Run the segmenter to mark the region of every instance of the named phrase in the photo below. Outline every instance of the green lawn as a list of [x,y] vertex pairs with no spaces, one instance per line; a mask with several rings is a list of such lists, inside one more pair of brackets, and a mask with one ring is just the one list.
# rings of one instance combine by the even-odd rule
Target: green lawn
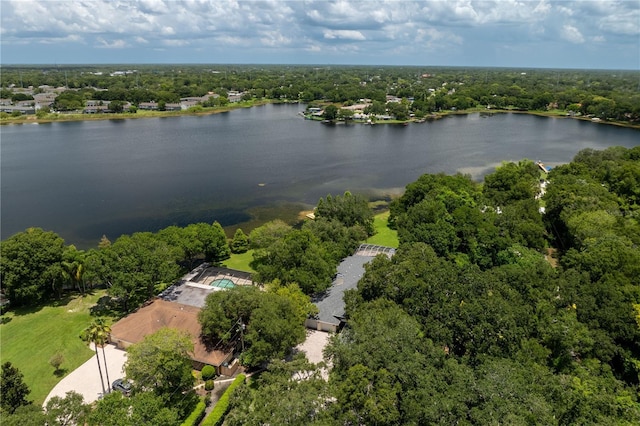
[[397,231],[390,229],[387,225],[387,220],[389,216],[389,211],[375,215],[374,220],[374,227],[376,232],[373,236],[366,240],[367,243],[397,248],[399,244],[397,235]]
[[[75,296],[63,302],[37,308],[20,309],[6,313],[3,317],[9,321],[5,324],[0,325],[0,363],[9,361],[23,373],[25,382],[32,391],[28,398],[40,405],[54,386],[66,375],[90,358],[94,353],[79,337],[80,333],[91,323],[92,319],[89,310],[105,292],[101,290],[85,297]],[[49,363],[50,358],[57,352],[63,353],[64,361],[61,366],[62,374],[54,375],[54,369]]]
[[231,258],[221,263],[223,267],[252,273],[256,272],[250,267],[249,263],[253,260],[253,250],[250,250],[245,253],[239,254],[231,254]]
[[[376,215],[374,218],[374,226],[376,234],[365,241],[368,243],[380,245],[397,248],[399,244],[397,236],[397,231],[388,228],[387,223],[389,213],[388,211]],[[255,271],[251,268],[249,264],[253,259],[253,250],[249,250],[248,252],[240,254],[231,254],[231,258],[223,262],[222,261],[222,266],[232,269],[254,273]]]

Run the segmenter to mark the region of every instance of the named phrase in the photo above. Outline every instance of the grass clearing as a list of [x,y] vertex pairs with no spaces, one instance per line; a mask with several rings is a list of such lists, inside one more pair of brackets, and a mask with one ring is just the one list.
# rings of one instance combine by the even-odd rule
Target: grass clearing
[[[38,405],[42,404],[47,395],[60,380],[86,361],[95,354],[79,337],[80,333],[90,324],[93,318],[90,314],[90,308],[95,305],[98,299],[106,293],[103,289],[84,296],[73,296],[47,306],[32,308],[17,309],[6,313],[3,317],[7,323],[0,325],[0,359],[2,363],[9,361],[23,373],[25,382],[31,391],[28,398]],[[64,358],[60,373],[54,374],[54,368],[48,363],[52,356],[59,352]]]
[[371,237],[366,240],[367,243],[396,248],[399,246],[399,241],[397,235],[397,231],[393,230],[388,227],[388,219],[390,212],[386,211],[387,212],[380,213],[374,216],[374,228],[376,233]]
[[256,273],[249,264],[253,259],[253,249],[246,252],[239,254],[231,254],[231,257],[222,263],[222,267],[223,266],[227,268],[252,273]]
[[[385,211],[374,216],[374,226],[376,233],[375,235],[366,240],[367,243],[397,248],[399,244],[397,235],[397,231],[391,229],[387,226],[387,222],[389,215],[389,211]],[[252,273],[256,272],[251,268],[250,263],[253,259],[253,250],[250,250],[245,253],[239,254],[231,254],[231,257],[222,263],[223,267]]]

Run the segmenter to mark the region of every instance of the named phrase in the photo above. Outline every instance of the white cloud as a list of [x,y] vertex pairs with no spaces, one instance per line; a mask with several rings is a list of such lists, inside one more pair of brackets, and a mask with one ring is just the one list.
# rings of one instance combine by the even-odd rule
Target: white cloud
[[463,21],[478,22],[483,19],[482,15],[477,12],[473,6],[470,1],[459,1],[454,3],[453,10],[455,17],[459,20]]
[[450,32],[439,31],[434,28],[428,28],[424,29],[418,29],[417,34],[416,41],[425,41],[429,43],[440,42],[444,41],[455,44],[462,44],[463,40],[460,36]]
[[555,10],[559,13],[563,15],[569,16],[569,17],[573,16],[574,12],[574,11],[572,8],[564,6],[561,4],[556,6]]
[[532,1],[502,0],[482,0],[478,1],[464,0],[457,1],[437,1],[415,2],[420,7],[422,15],[430,22],[439,22],[460,27],[472,27],[493,24],[508,24],[529,23],[546,19],[552,8],[550,3],[544,0],[536,2]]
[[98,43],[96,46],[98,48],[115,49],[119,49],[127,47],[127,43],[124,40],[120,39],[113,40],[109,41],[101,37],[99,37],[96,39]]
[[166,2],[159,0],[138,0],[138,8],[146,13],[161,15],[168,12],[168,6]]
[[634,36],[640,35],[640,3],[639,3],[639,8],[623,14],[618,13],[603,17],[599,22],[598,27],[600,29],[614,34],[618,34]]
[[572,43],[579,44],[584,43],[584,37],[580,31],[575,27],[571,25],[567,24],[562,29],[561,34],[564,39]]
[[[487,52],[494,52],[507,45],[515,49],[532,48],[543,50],[550,44],[564,43],[572,48],[589,41],[605,47],[615,44],[617,52],[640,50],[640,5],[639,1],[615,0],[564,1],[542,0],[199,0],[57,0],[0,0],[0,29],[4,60],[6,47],[15,46],[15,51],[28,52],[30,46],[45,44],[63,51],[69,43],[115,48],[140,48],[149,51],[182,47],[181,55],[191,52],[222,52],[226,49],[242,47],[250,59],[261,51],[277,62],[272,50],[286,46],[288,53],[299,49],[310,57],[322,58],[326,52],[369,52],[374,48],[380,61],[393,60],[401,55],[411,58],[420,56],[421,51],[439,52],[445,62],[456,54],[469,53],[469,46],[486,47]],[[235,50],[232,57],[244,54]],[[592,49],[584,54],[596,55]]]
[[164,46],[173,47],[181,47],[189,45],[191,43],[187,40],[179,39],[165,39],[161,41]]
[[245,39],[243,38],[226,35],[222,35],[220,36],[216,36],[215,38],[216,42],[225,45],[233,46],[237,46],[245,44]]
[[332,40],[335,39],[352,40],[363,41],[367,39],[360,31],[352,30],[325,30],[323,34],[324,34],[324,38]]
[[68,36],[60,38],[53,38],[43,39],[39,42],[42,44],[53,44],[69,42],[73,42],[75,43],[84,41],[80,36],[76,35],[68,35]]
[[552,8],[549,2],[545,0],[541,0],[536,6],[533,10],[533,13],[541,16],[545,16],[551,12]]
[[263,45],[272,47],[285,46],[289,45],[292,41],[290,38],[286,37],[279,31],[260,31],[260,40]]

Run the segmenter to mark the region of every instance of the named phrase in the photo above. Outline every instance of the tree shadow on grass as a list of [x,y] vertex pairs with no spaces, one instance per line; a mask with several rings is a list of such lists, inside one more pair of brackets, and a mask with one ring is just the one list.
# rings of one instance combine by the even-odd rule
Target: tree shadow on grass
[[43,305],[43,306],[58,307],[64,306],[68,305],[71,301],[71,300],[77,296],[77,294],[70,294],[66,293],[60,298],[58,298],[53,300],[49,303]]
[[123,316],[118,303],[116,299],[108,295],[106,295],[99,298],[95,305],[89,308],[90,315],[94,317],[107,317],[118,318]]
[[71,301],[79,296],[84,297],[95,295],[94,289],[90,289],[82,293],[75,291],[70,291],[65,293],[59,298],[52,299],[36,305],[28,306],[10,307],[5,311],[9,312],[13,312],[14,316],[21,316],[36,313],[46,307],[60,307],[68,305]]
[[68,370],[67,368],[62,368],[54,370],[53,374],[58,378],[62,378],[63,377],[67,374]]
[[31,314],[36,313],[43,309],[45,307],[50,305],[48,304],[41,304],[33,306],[28,306],[14,307],[10,309],[7,309],[7,312],[11,312],[16,316],[22,316]]

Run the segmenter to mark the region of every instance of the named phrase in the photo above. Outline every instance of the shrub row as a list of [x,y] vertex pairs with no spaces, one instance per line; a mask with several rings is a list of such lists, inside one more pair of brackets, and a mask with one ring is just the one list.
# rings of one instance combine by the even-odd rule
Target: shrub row
[[205,415],[206,405],[206,400],[209,396],[208,395],[200,398],[200,400],[190,415],[184,421],[180,426],[197,426],[202,420]]
[[202,426],[217,426],[221,425],[225,417],[229,410],[229,399],[234,389],[244,382],[246,376],[240,373],[225,392],[219,399],[211,413],[206,418],[202,424]]

